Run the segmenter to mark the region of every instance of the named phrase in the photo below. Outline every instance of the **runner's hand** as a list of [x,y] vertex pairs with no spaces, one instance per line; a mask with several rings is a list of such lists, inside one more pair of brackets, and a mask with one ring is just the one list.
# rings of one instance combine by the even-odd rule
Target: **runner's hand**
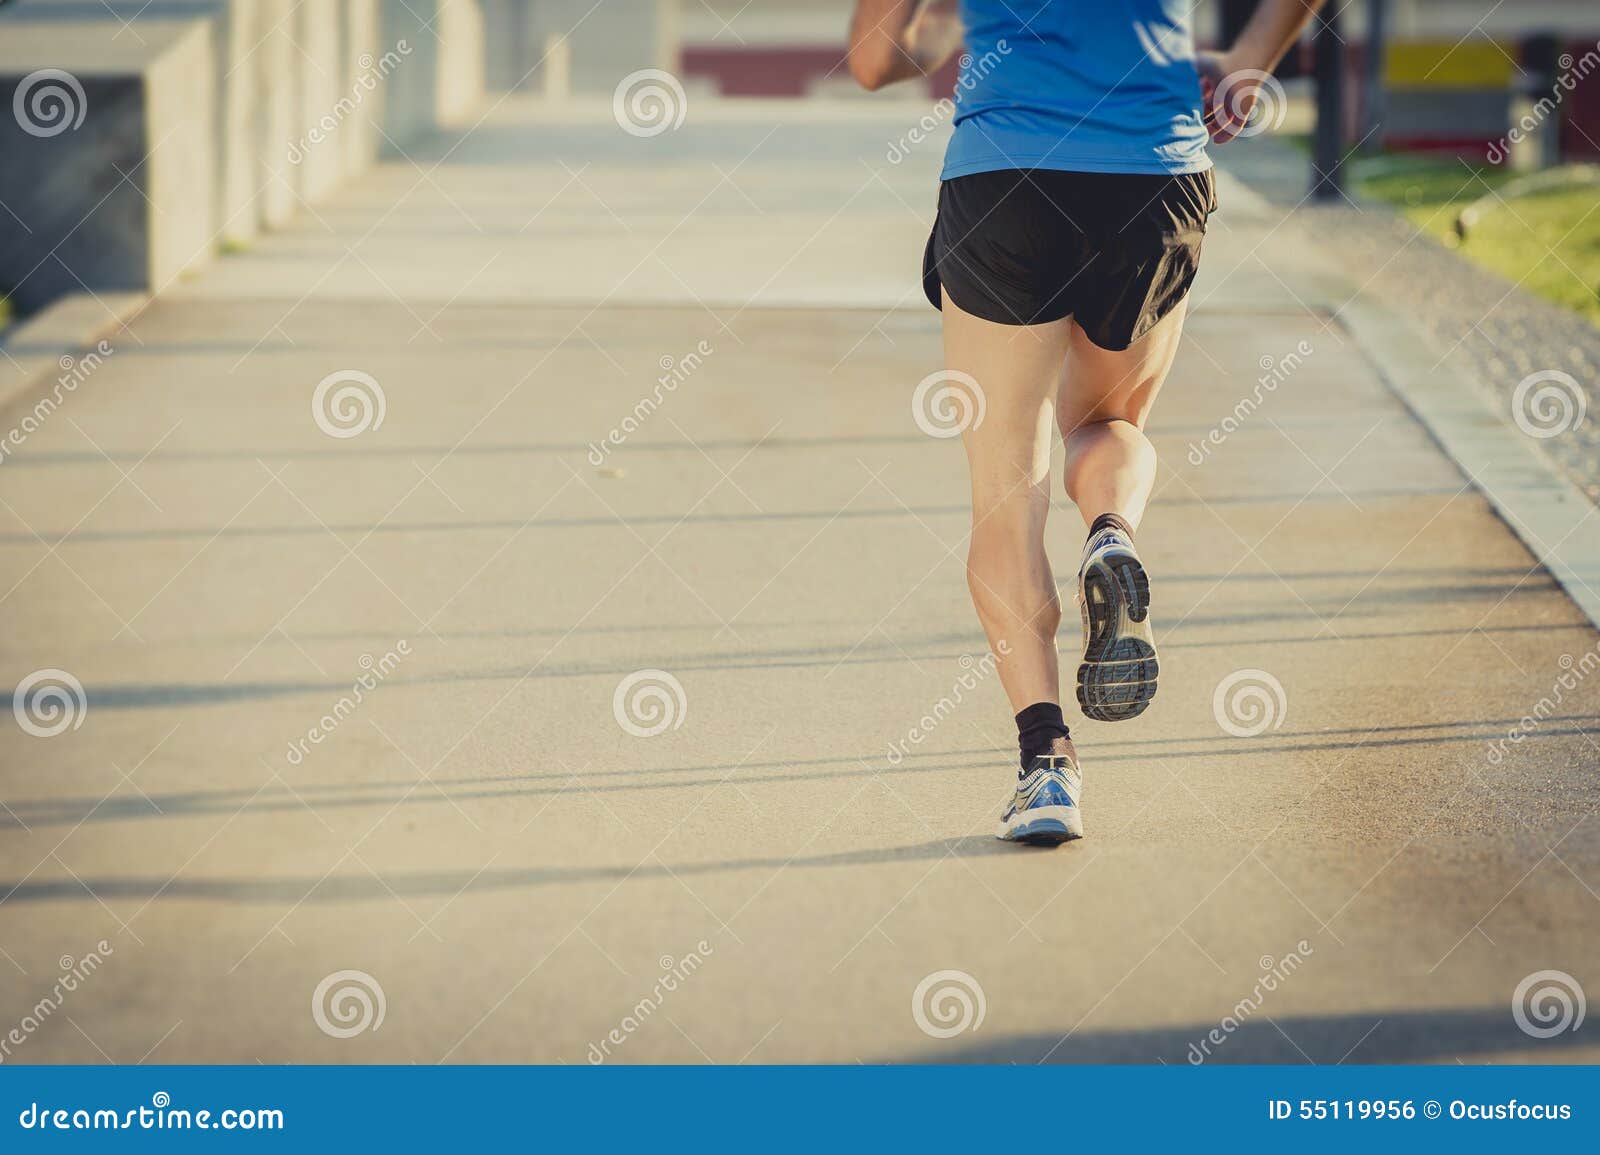
[[1204,50],[1196,55],[1196,67],[1201,89],[1203,118],[1211,140],[1220,145],[1234,139],[1245,127],[1257,101],[1262,80],[1268,74],[1263,70],[1242,65],[1227,54]]
[[906,47],[921,68],[926,72],[936,71],[962,47],[965,31],[957,11],[936,3],[922,9],[906,31]]

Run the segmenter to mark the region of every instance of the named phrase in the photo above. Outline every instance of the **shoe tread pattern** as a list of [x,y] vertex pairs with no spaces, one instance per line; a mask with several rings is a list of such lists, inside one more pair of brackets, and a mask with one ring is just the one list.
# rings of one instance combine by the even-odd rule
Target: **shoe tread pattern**
[[1136,554],[1115,548],[1098,552],[1087,564],[1081,579],[1085,651],[1077,675],[1077,698],[1084,716],[1096,721],[1122,721],[1138,716],[1147,708],[1157,692],[1159,665],[1149,625],[1150,591],[1148,577]]

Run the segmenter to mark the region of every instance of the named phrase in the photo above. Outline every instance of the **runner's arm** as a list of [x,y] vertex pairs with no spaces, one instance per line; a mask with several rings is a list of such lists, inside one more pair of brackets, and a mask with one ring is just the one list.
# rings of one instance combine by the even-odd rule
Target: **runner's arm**
[[1270,72],[1300,36],[1313,15],[1324,5],[1325,0],[1262,0],[1234,44],[1226,54],[1235,64],[1236,68],[1255,68]]
[[848,58],[851,74],[863,88],[873,91],[896,81],[924,76],[940,67],[960,48],[963,32],[958,15],[940,0],[857,0],[851,23]]
[[1197,53],[1196,66],[1200,78],[1204,116],[1211,139],[1220,144],[1234,139],[1248,122],[1257,98],[1257,88],[1296,41],[1314,14],[1326,0],[1261,0],[1234,44],[1224,52]]

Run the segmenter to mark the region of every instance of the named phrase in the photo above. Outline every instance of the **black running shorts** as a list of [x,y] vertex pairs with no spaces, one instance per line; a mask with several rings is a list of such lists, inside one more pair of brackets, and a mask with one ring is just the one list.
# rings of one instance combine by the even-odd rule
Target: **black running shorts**
[[1143,336],[1185,298],[1196,272],[1207,218],[1217,205],[1212,172],[1181,175],[1111,174],[1015,169],[968,174],[942,182],[937,217],[924,256],[923,283],[929,302],[941,308],[941,286],[960,309],[993,322],[1012,325],[1042,324],[1072,315],[1093,343],[1108,350],[1123,350]]

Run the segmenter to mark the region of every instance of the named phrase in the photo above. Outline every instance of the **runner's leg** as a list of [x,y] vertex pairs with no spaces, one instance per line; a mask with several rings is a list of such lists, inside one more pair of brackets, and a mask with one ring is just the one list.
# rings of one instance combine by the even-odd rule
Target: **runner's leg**
[[1124,351],[1099,349],[1074,325],[1067,357],[1067,367],[1057,398],[1056,417],[1066,450],[1065,488],[1088,526],[1103,513],[1116,513],[1137,529],[1156,478],[1157,456],[1143,429],[1157,394],[1170,369],[1179,344],[1187,302],[1178,305],[1143,337]]
[[971,475],[973,525],[966,571],[974,604],[998,664],[1001,680],[1015,712],[1039,702],[1059,703],[1059,662],[1055,638],[1062,610],[1042,538],[1050,501],[1050,428],[1073,327],[1069,319],[1036,326],[1002,325],[963,312],[945,293],[942,311],[946,367],[972,375],[984,393],[985,415],[980,425],[963,433]]
[[1102,721],[1128,720],[1144,712],[1158,691],[1159,664],[1150,617],[1150,582],[1132,538],[1150,496],[1157,470],[1157,457],[1142,428],[1173,361],[1182,329],[1184,310],[1181,301],[1151,332],[1124,351],[1110,351],[1093,345],[1080,328],[1073,332],[1065,378],[1058,399],[1058,421],[1066,449],[1065,487],[1091,531],[1078,570],[1078,599],[1084,626],[1084,655],[1076,676],[1076,697],[1085,716]]

